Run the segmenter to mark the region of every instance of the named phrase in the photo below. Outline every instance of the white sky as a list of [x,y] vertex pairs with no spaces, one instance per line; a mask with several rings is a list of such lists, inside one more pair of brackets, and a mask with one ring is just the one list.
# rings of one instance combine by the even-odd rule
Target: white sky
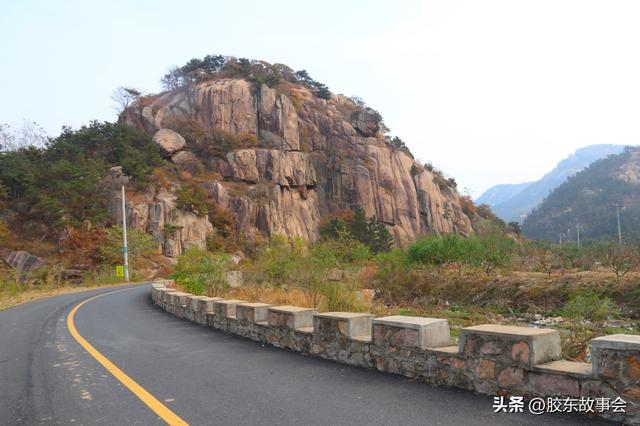
[[28,0],[0,5],[0,45],[3,61],[0,71],[0,122],[14,123],[27,119],[40,123],[53,136],[66,123],[76,127],[92,119],[116,120],[109,94],[119,85],[131,85],[146,91],[159,91],[159,79],[169,66],[182,64],[192,57],[215,53],[286,63],[296,69],[304,69],[335,92],[359,96],[381,112],[392,132],[405,140],[417,158],[432,162],[457,180],[460,188],[470,187],[475,197],[493,184],[537,179],[578,147],[597,143],[636,144],[640,142],[640,1],[518,1],[334,1],[316,2],[288,1],[139,1],[135,2],[72,0],[62,2]]

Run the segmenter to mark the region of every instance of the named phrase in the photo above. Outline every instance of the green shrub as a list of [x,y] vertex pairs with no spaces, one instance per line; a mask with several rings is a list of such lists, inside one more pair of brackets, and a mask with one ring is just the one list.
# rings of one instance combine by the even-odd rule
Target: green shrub
[[62,267],[56,265],[50,266],[46,265],[25,273],[19,273],[12,270],[8,274],[0,275],[0,292],[4,292],[13,295],[32,289],[52,289],[64,286],[68,284],[64,277]]
[[381,297],[392,302],[402,301],[411,295],[413,291],[414,280],[413,273],[407,254],[402,249],[394,249],[389,252],[380,253],[375,256],[374,260],[376,268],[372,284],[375,289]]
[[196,295],[216,296],[228,288],[226,273],[228,268],[229,258],[226,254],[214,253],[195,248],[188,250],[178,258],[178,262],[171,277],[186,291]]
[[333,312],[363,312],[368,310],[359,302],[355,288],[352,286],[347,284],[336,282],[328,282],[323,285],[322,292],[322,299],[321,306],[324,311]]
[[454,234],[449,234],[442,236],[430,236],[417,241],[408,250],[408,259],[413,263],[419,263],[427,265],[439,266],[451,264],[456,264],[459,270],[465,264],[471,264],[476,256],[479,249],[478,240],[474,238],[464,238]]
[[191,212],[199,216],[205,216],[208,214],[207,197],[203,190],[197,185],[191,183],[180,188],[176,193],[176,206],[183,211]]
[[516,250],[516,243],[512,240],[501,233],[496,232],[482,236],[478,238],[478,248],[475,252],[475,263],[482,267],[488,273],[497,268],[510,266]]
[[460,273],[464,265],[475,266],[481,266],[487,273],[497,268],[510,265],[517,246],[513,241],[500,233],[495,232],[476,237],[463,237],[453,234],[449,234],[442,236],[430,236],[416,241],[407,251],[407,257],[410,263],[415,263],[432,266],[439,268],[446,265],[455,265]]
[[[123,264],[123,234],[122,227],[118,225],[104,230],[104,241],[97,246],[97,250],[99,259],[102,263],[112,265]],[[150,235],[140,230],[127,228],[128,249],[129,261],[132,266],[139,266],[142,257],[157,252],[159,243]]]
[[572,296],[564,308],[564,315],[571,318],[576,318],[585,319],[593,321],[601,321],[612,318],[617,318],[620,314],[620,308],[610,298],[594,293],[586,293]]
[[250,279],[258,283],[268,282],[272,284],[281,285],[287,283],[292,283],[302,260],[307,250],[306,243],[303,239],[299,238],[290,239],[282,235],[274,235],[269,240],[267,244],[259,249],[257,257],[250,271]]
[[445,264],[448,260],[445,251],[444,242],[442,238],[438,236],[430,236],[417,241],[408,249],[407,254],[408,260],[412,263],[418,263],[426,265],[440,266]]
[[331,259],[331,263],[335,266],[345,267],[349,265],[363,261],[371,258],[372,254],[368,246],[347,236],[343,236],[336,239],[325,239],[312,244],[309,252],[309,256],[318,258]]
[[335,239],[353,239],[362,243],[367,246],[372,253],[376,253],[389,251],[394,243],[394,238],[383,223],[376,216],[372,216],[367,221],[364,210],[360,206],[354,210],[353,215],[345,215],[345,218],[333,218],[327,222],[321,225],[320,232],[324,238]]
[[186,139],[188,149],[192,151],[199,159],[205,160],[211,158],[225,158],[226,154],[235,150],[249,148],[254,148],[259,145],[259,140],[255,135],[248,133],[233,133],[215,129],[203,128],[201,124],[193,119],[173,119],[169,127],[176,131]]
[[297,265],[292,273],[294,285],[306,292],[310,295],[313,306],[319,307],[321,301],[325,296],[329,282],[328,278],[332,269],[338,267],[340,263],[339,252],[333,249],[332,244],[315,244],[311,248],[307,255],[300,257],[297,261]]
[[[98,265],[95,270],[84,273],[82,280],[84,284],[91,285],[106,285],[126,282],[125,281],[124,277],[119,276],[118,277],[114,265]],[[130,281],[137,282],[144,280],[145,276],[134,269],[130,274]]]

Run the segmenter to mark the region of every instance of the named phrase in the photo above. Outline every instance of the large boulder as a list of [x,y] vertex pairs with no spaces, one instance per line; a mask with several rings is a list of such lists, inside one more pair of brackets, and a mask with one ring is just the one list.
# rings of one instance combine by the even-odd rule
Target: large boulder
[[181,135],[174,131],[170,129],[160,129],[155,133],[153,137],[153,141],[160,146],[162,152],[165,157],[168,157],[172,155],[185,147],[186,143],[185,139]]
[[362,136],[367,137],[375,137],[378,133],[380,129],[379,124],[379,117],[373,112],[369,110],[364,109],[360,110],[352,114],[352,125]]
[[181,151],[172,155],[171,160],[175,164],[181,166],[187,165],[190,163],[198,163],[199,161],[197,157],[192,152],[188,151]]
[[0,254],[5,263],[13,269],[21,273],[25,273],[39,268],[46,265],[46,261],[41,258],[24,251],[16,251],[6,250],[1,253]]
[[179,151],[171,156],[171,161],[179,168],[190,172],[196,174],[200,171],[205,169],[203,163],[199,160],[195,154],[189,151]]

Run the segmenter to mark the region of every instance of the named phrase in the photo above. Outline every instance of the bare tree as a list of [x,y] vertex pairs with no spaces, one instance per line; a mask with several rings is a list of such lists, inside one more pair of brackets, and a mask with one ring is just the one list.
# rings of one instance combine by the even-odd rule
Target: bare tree
[[161,79],[161,83],[165,90],[174,90],[184,85],[185,76],[183,72],[179,67],[173,66],[168,71]]
[[635,258],[633,249],[626,246],[621,246],[612,242],[610,242],[607,247],[606,257],[605,260],[608,267],[616,276],[619,280],[637,265],[637,259]]
[[122,113],[126,108],[141,97],[142,93],[138,90],[134,88],[130,87],[120,86],[112,94],[111,98],[116,104],[115,108],[118,113]]
[[24,147],[31,146],[40,148],[45,146],[48,140],[45,130],[40,125],[35,122],[24,120],[21,125],[15,126],[8,124],[0,124],[0,152],[13,151]]

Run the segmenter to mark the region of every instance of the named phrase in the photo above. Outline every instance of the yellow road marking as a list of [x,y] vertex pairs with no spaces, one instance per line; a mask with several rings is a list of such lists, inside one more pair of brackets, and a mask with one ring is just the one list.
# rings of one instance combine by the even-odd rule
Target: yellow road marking
[[67,318],[67,326],[71,334],[78,343],[109,372],[132,392],[136,396],[169,425],[188,425],[188,423],[175,414],[145,389],[125,373],[112,362],[98,351],[86,340],[80,335],[75,326],[74,321],[75,314],[83,305],[100,297],[131,289],[122,289],[98,295],[85,300],[74,307],[70,312]]

